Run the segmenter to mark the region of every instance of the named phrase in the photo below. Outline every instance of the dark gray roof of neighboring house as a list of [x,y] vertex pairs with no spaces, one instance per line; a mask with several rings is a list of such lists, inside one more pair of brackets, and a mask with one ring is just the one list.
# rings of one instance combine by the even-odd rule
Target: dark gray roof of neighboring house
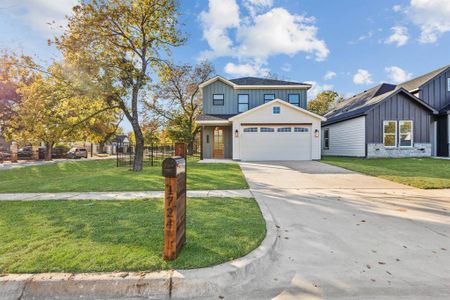
[[342,121],[358,117],[363,115],[371,109],[389,97],[400,92],[404,93],[426,108],[434,113],[438,112],[426,103],[413,95],[407,90],[402,87],[397,87],[394,85],[383,83],[379,85],[355,96],[339,104],[336,108],[325,115],[328,120],[322,124],[324,125],[328,125]]
[[440,114],[449,114],[450,112],[450,102],[448,105],[441,109]]
[[409,91],[413,91],[419,88],[426,83],[447,69],[450,68],[450,64],[445,66],[438,69],[423,75],[413,79],[405,82],[398,85],[398,87],[402,87]]
[[222,121],[227,120],[232,117],[236,115],[237,114],[220,114],[222,115],[216,114],[202,114],[201,116],[200,114],[197,118],[198,121]]
[[353,118],[359,116],[363,114],[375,104],[373,100],[378,100],[380,96],[387,96],[388,92],[392,92],[396,86],[389,84],[383,83],[372,88],[354,96],[338,104],[332,111],[328,112],[325,116],[327,120],[324,125],[335,123],[344,120]]
[[271,79],[252,77],[242,77],[244,78],[239,78],[228,80],[230,81],[237,85],[287,85],[285,86],[294,85],[311,85],[304,83],[287,81],[281,80]]

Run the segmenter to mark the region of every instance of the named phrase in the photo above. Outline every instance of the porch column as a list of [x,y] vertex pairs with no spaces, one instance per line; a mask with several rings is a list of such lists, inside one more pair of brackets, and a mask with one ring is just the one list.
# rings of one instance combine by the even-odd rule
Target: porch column
[[200,137],[200,159],[203,160],[204,145],[203,144],[204,128],[204,126],[201,126]]

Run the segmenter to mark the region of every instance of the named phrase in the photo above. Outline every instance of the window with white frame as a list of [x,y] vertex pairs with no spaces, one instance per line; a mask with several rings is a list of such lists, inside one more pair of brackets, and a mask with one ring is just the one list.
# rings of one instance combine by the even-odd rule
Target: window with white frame
[[256,127],[251,127],[247,128],[244,128],[243,131],[247,133],[251,133],[258,132],[258,128]]
[[389,120],[387,121],[383,121],[383,143],[385,147],[396,147],[397,145],[397,121]]
[[325,128],[323,132],[323,149],[328,150],[329,148],[329,138],[330,140],[329,132],[329,128]]
[[288,102],[293,105],[300,106],[300,94],[289,94],[288,97]]
[[309,128],[305,127],[295,127],[294,130],[294,132],[309,132]]
[[403,121],[399,121],[399,146],[402,147],[412,147],[413,145],[413,121],[409,120],[401,120]]
[[269,132],[273,132],[275,131],[274,128],[266,127],[261,127],[260,130],[260,132],[264,132],[268,133]]
[[273,114],[280,114],[281,112],[281,108],[278,106],[274,106],[273,109]]
[[224,104],[224,94],[213,94],[213,105],[216,106],[223,106]]
[[447,81],[447,85],[448,85],[447,89],[450,93],[450,78],[448,78]]

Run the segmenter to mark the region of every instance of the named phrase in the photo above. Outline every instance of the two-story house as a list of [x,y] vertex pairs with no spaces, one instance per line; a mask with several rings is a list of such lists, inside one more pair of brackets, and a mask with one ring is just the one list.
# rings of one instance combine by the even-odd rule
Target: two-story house
[[224,158],[247,161],[288,160],[306,160],[321,159],[321,143],[320,134],[321,122],[324,118],[306,110],[307,100],[307,92],[311,85],[302,83],[260,78],[248,77],[228,80],[220,76],[216,76],[200,85],[203,101],[203,114],[197,118],[197,123],[201,128],[201,151],[202,159]]
[[322,124],[322,140],[323,155],[351,156],[362,157],[423,157],[436,156],[449,157],[450,139],[450,65],[448,65],[398,85],[383,83],[352,97],[341,103],[333,110],[326,114],[327,121]]

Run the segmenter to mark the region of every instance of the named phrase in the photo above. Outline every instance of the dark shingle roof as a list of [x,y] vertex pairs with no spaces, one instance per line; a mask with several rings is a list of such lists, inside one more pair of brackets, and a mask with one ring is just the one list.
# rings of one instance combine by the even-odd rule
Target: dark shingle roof
[[236,115],[237,114],[220,114],[222,115],[216,114],[202,114],[201,116],[200,114],[197,118],[198,121],[222,121],[227,120],[232,117]]
[[[324,124],[329,124],[352,118],[359,116],[363,114],[374,105],[386,97],[392,93],[397,86],[389,84],[383,83],[372,88],[354,96],[338,104],[332,111],[328,112],[325,116],[327,120]],[[384,96],[381,100],[380,96]]]
[[310,85],[305,83],[287,81],[272,79],[261,78],[251,77],[242,77],[244,78],[239,78],[228,80],[230,81],[237,85],[287,85],[285,86],[294,85]]
[[426,83],[447,69],[450,68],[450,65],[448,65],[433,71],[426,74],[413,79],[405,82],[398,85],[398,87],[402,87],[409,91],[413,91],[419,88]]

